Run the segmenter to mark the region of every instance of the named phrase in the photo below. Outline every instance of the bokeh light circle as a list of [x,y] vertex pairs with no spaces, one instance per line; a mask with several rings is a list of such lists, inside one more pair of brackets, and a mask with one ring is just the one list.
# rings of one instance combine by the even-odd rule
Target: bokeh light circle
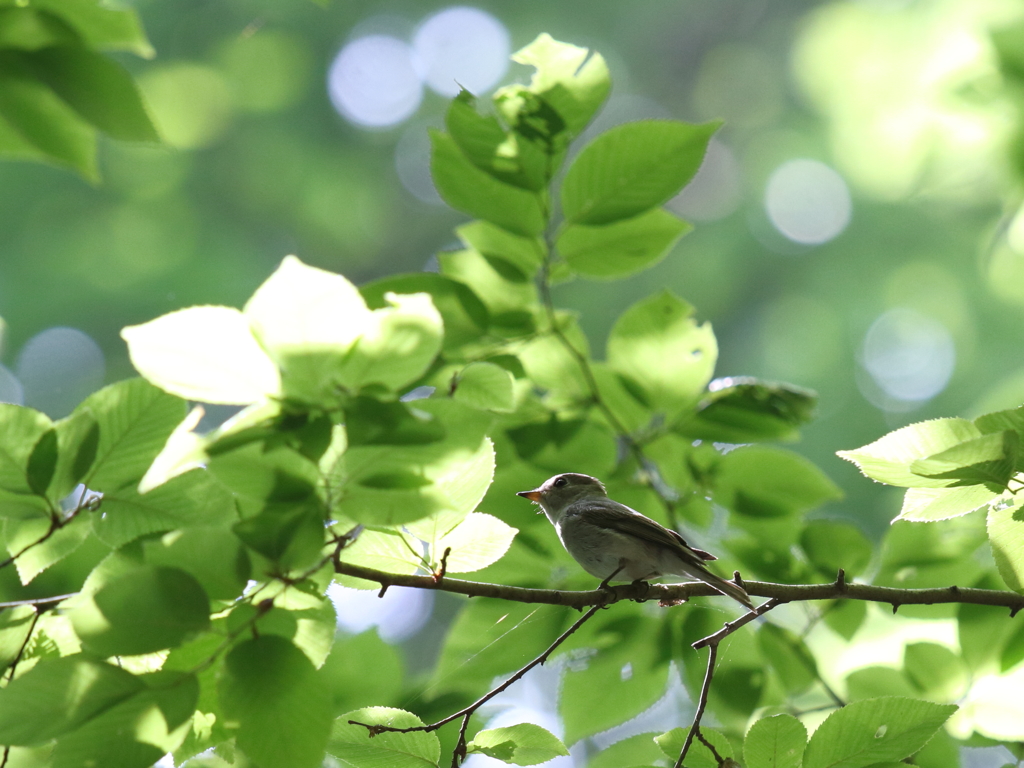
[[412,50],[405,42],[389,35],[372,34],[356,39],[344,46],[332,63],[328,75],[328,92],[335,109],[350,122],[369,128],[383,128],[402,122],[416,111],[423,96],[423,87],[413,62]]
[[434,595],[428,591],[410,588],[392,587],[379,599],[376,591],[357,590],[333,584],[328,587],[327,594],[334,604],[339,628],[353,634],[358,634],[372,627],[376,627],[381,639],[389,643],[398,643],[417,633],[424,625],[432,613]]
[[862,365],[882,393],[898,403],[916,404],[933,398],[945,389],[952,375],[956,360],[955,344],[949,330],[938,320],[907,308],[895,308],[887,311],[877,318],[866,333],[862,349]]
[[21,350],[16,367],[16,374],[24,389],[25,404],[43,412],[52,418],[61,418],[70,413],[81,400],[102,386],[105,373],[105,359],[102,351],[94,340],[80,330],[66,327],[55,327],[43,331],[30,339]]
[[420,25],[413,39],[413,48],[421,77],[432,90],[444,96],[453,97],[463,88],[475,94],[486,92],[498,83],[507,71],[510,49],[510,37],[507,29],[497,18],[479,9],[465,6],[452,6],[430,16]]
[[0,364],[0,403],[7,403],[19,405],[24,405],[24,391],[22,385],[12,371]]
[[773,171],[767,183],[764,202],[767,215],[775,228],[791,241],[807,245],[819,245],[835,238],[847,227],[852,214],[852,203],[846,183],[838,173],[823,163],[808,159],[795,159],[786,162]]

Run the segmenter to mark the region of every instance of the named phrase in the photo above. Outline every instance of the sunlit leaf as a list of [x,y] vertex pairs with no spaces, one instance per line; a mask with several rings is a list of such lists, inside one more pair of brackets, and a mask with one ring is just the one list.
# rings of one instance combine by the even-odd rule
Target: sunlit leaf
[[85,765],[116,765],[120,768],[146,768],[180,745],[189,730],[199,694],[199,686],[195,675],[169,672],[158,672],[139,677],[148,686],[130,698],[115,705],[73,732],[60,739],[54,752],[53,768],[74,768]]
[[84,542],[91,530],[90,521],[85,514],[81,514],[51,533],[52,524],[50,520],[40,518],[24,520],[8,519],[3,528],[7,549],[11,556],[18,555],[15,565],[22,584],[28,584],[42,572],[76,550]]
[[264,765],[286,768],[314,768],[322,763],[331,723],[331,699],[325,683],[307,657],[289,641],[277,635],[269,634],[244,641],[233,648],[227,656],[218,683],[219,695],[226,719],[224,724],[234,733],[238,745],[252,760]]
[[102,657],[141,654],[173,647],[191,635],[207,628],[209,624],[209,601],[203,589],[193,576],[177,568],[145,566],[109,582],[93,595],[81,597],[69,615],[77,633],[86,649]]
[[540,267],[544,259],[545,249],[542,240],[537,237],[522,237],[485,221],[474,221],[456,228],[456,234],[470,248],[478,252],[500,273],[512,282],[525,282],[531,279]]
[[743,745],[743,756],[749,768],[800,768],[807,741],[807,732],[802,723],[791,715],[780,714],[759,720],[753,724],[746,734]]
[[691,230],[692,226],[662,209],[655,209],[634,217],[598,226],[579,224],[569,226],[564,229],[557,242],[558,251],[574,273],[587,277],[606,279],[621,278],[655,265],[666,255],[680,238]]
[[708,142],[721,123],[694,125],[680,122],[648,120],[628,123],[615,127],[602,134],[583,149],[571,166],[562,185],[561,194],[563,213],[567,221],[578,224],[600,225],[631,218],[662,204],[675,195],[693,176],[702,163]]
[[[664,754],[673,760],[678,758],[687,735],[687,729],[678,727],[653,738]],[[686,763],[688,768],[723,768],[710,750],[699,740],[695,739],[692,744],[687,754]],[[733,747],[724,734],[717,730],[701,727],[701,733],[705,739],[714,746],[719,755],[723,758],[730,758],[733,754]]]
[[486,567],[504,555],[518,531],[497,518],[484,513],[472,513],[458,525],[436,540],[432,551],[434,560],[438,562],[449,547],[451,551],[447,558],[447,573],[465,573],[479,570]]
[[391,768],[422,768],[437,767],[440,754],[440,745],[436,734],[422,732],[400,733],[382,731],[371,738],[369,730],[363,725],[351,724],[349,720],[366,725],[385,725],[398,728],[422,727],[423,722],[413,714],[399,709],[375,706],[347,712],[335,720],[326,751],[346,764],[356,766],[385,765]]
[[991,433],[956,445],[940,452],[915,461],[910,466],[911,473],[927,477],[953,480],[952,485],[986,484],[1004,487],[1014,473],[1019,452],[1020,439],[1015,431],[1007,430],[1002,432]]
[[467,159],[450,135],[432,129],[431,134],[431,173],[438,191],[447,203],[454,208],[477,218],[483,219],[519,235],[534,236],[541,233],[546,223],[539,194],[504,183],[478,168]]
[[890,433],[870,444],[857,449],[836,452],[840,457],[852,462],[867,476],[879,482],[910,488],[938,488],[951,486],[954,481],[926,477],[913,473],[910,468],[914,462],[942,452],[956,445],[980,437],[982,433],[972,422],[957,418],[945,418],[912,424]]
[[983,485],[946,488],[910,488],[906,491],[900,513],[896,519],[901,520],[924,522],[943,520],[961,516],[988,506],[1002,495],[1000,491],[994,491]]
[[118,667],[81,655],[74,655],[44,661],[0,691],[0,741],[12,745],[28,745],[41,744],[87,722],[109,708],[141,691],[145,686],[141,680]]
[[121,333],[128,346],[133,365],[149,381],[167,392],[189,399],[212,403],[246,405],[280,394],[281,385],[278,370],[252,334],[248,320],[239,310],[227,307],[204,306],[185,309],[170,313],[144,324],[124,328]]
[[526,766],[539,764],[560,756],[568,756],[569,752],[558,738],[544,728],[530,723],[524,723],[516,725],[479,731],[467,745],[467,751],[471,753],[478,752],[511,764]]
[[[556,40],[546,33],[542,33],[532,42],[512,55],[513,61],[537,68],[528,86],[510,86],[497,91],[494,98],[499,109],[508,121],[522,130],[528,127],[536,129],[537,118],[522,109],[523,91],[539,96],[541,101],[552,108],[561,119],[568,139],[580,133],[606,99],[610,89],[610,77],[604,58],[597,52],[590,54],[587,49]],[[544,138],[553,138],[547,133],[543,133]]]
[[492,363],[479,362],[470,364],[459,373],[455,383],[454,399],[471,407],[500,412],[509,412],[513,410],[513,376],[506,370]]
[[993,555],[1000,574],[1007,586],[1018,592],[1024,592],[1024,509],[1016,504],[993,505],[989,512],[987,522],[988,533]]
[[692,404],[711,378],[717,358],[717,344],[710,325],[696,323],[693,307],[668,291],[662,291],[633,305],[617,320],[608,338],[607,349],[607,363],[636,389],[652,408],[674,415],[687,405]]
[[931,700],[948,701],[956,701],[965,693],[969,682],[969,672],[962,658],[946,646],[927,642],[909,643],[904,650],[904,668],[908,677],[921,692]]
[[685,414],[674,426],[675,430],[689,437],[705,440],[739,443],[796,439],[799,427],[811,420],[817,397],[813,392],[792,385],[767,382],[748,377],[731,377],[710,382],[710,392],[702,398],[693,415]]
[[919,750],[957,709],[955,705],[942,705],[900,697],[885,697],[854,702],[832,713],[813,734],[804,753],[804,768],[823,768],[842,765],[865,766],[884,761],[899,761]]

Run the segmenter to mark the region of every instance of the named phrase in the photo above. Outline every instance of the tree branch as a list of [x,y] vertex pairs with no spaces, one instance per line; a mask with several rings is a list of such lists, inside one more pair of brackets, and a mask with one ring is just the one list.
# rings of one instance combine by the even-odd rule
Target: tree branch
[[[603,590],[569,591],[521,587],[456,579],[446,576],[438,582],[433,575],[393,574],[336,559],[335,572],[378,583],[383,588],[398,586],[438,590],[475,597],[491,597],[519,602],[568,606],[579,610],[624,600],[657,600],[667,605],[699,596],[720,596],[718,592],[706,584],[695,582],[665,585],[626,584],[611,586]],[[853,583],[838,580],[832,583],[799,585],[744,580],[743,584],[749,595],[787,602],[846,599],[891,604],[895,609],[902,605],[965,604],[987,605],[1009,609],[1013,615],[1024,608],[1024,595],[1006,590],[979,589],[954,586],[924,589],[910,589]]]
[[778,599],[771,599],[737,619],[724,625],[722,629],[693,643],[692,647],[697,650],[708,645],[709,655],[706,670],[694,718],[674,768],[681,768],[695,736],[712,751],[720,766],[723,761],[710,743],[705,740],[700,732],[700,723],[707,705],[710,688],[714,673],[719,644],[730,634],[784,602]]
[[463,722],[453,758],[453,768],[457,766],[456,758],[460,752],[465,755],[465,734],[469,719],[480,707],[523,677],[529,670],[544,663],[553,652],[570,636],[601,609],[603,605],[595,605],[564,632],[540,655],[520,669],[507,680],[494,688],[472,704],[434,723],[421,726],[402,728],[370,724],[349,720],[348,724],[359,725],[367,728],[371,737],[383,732],[397,732],[401,733],[418,732],[431,732],[459,718],[463,718]]

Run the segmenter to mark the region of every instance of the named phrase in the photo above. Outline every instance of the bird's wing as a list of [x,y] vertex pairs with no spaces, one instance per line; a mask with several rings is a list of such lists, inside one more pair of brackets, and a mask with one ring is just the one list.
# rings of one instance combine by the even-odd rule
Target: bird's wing
[[708,561],[718,559],[708,552],[691,547],[677,532],[666,528],[655,521],[617,502],[613,502],[614,508],[588,502],[587,509],[588,520],[597,525],[673,549],[677,550],[681,547],[684,551],[684,555],[694,556],[699,560]]

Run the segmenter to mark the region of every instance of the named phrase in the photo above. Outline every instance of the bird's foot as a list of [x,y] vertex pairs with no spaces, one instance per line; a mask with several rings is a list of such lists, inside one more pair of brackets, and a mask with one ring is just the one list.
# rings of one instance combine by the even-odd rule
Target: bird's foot
[[599,585],[598,589],[604,592],[608,597],[603,604],[605,607],[610,604],[617,601],[618,597],[616,592],[610,585],[610,581],[618,575],[626,565],[620,563],[620,566],[602,581]]
[[636,579],[631,584],[637,591],[637,595],[632,599],[636,602],[645,602],[648,598],[651,588],[651,586],[649,582],[643,579]]

